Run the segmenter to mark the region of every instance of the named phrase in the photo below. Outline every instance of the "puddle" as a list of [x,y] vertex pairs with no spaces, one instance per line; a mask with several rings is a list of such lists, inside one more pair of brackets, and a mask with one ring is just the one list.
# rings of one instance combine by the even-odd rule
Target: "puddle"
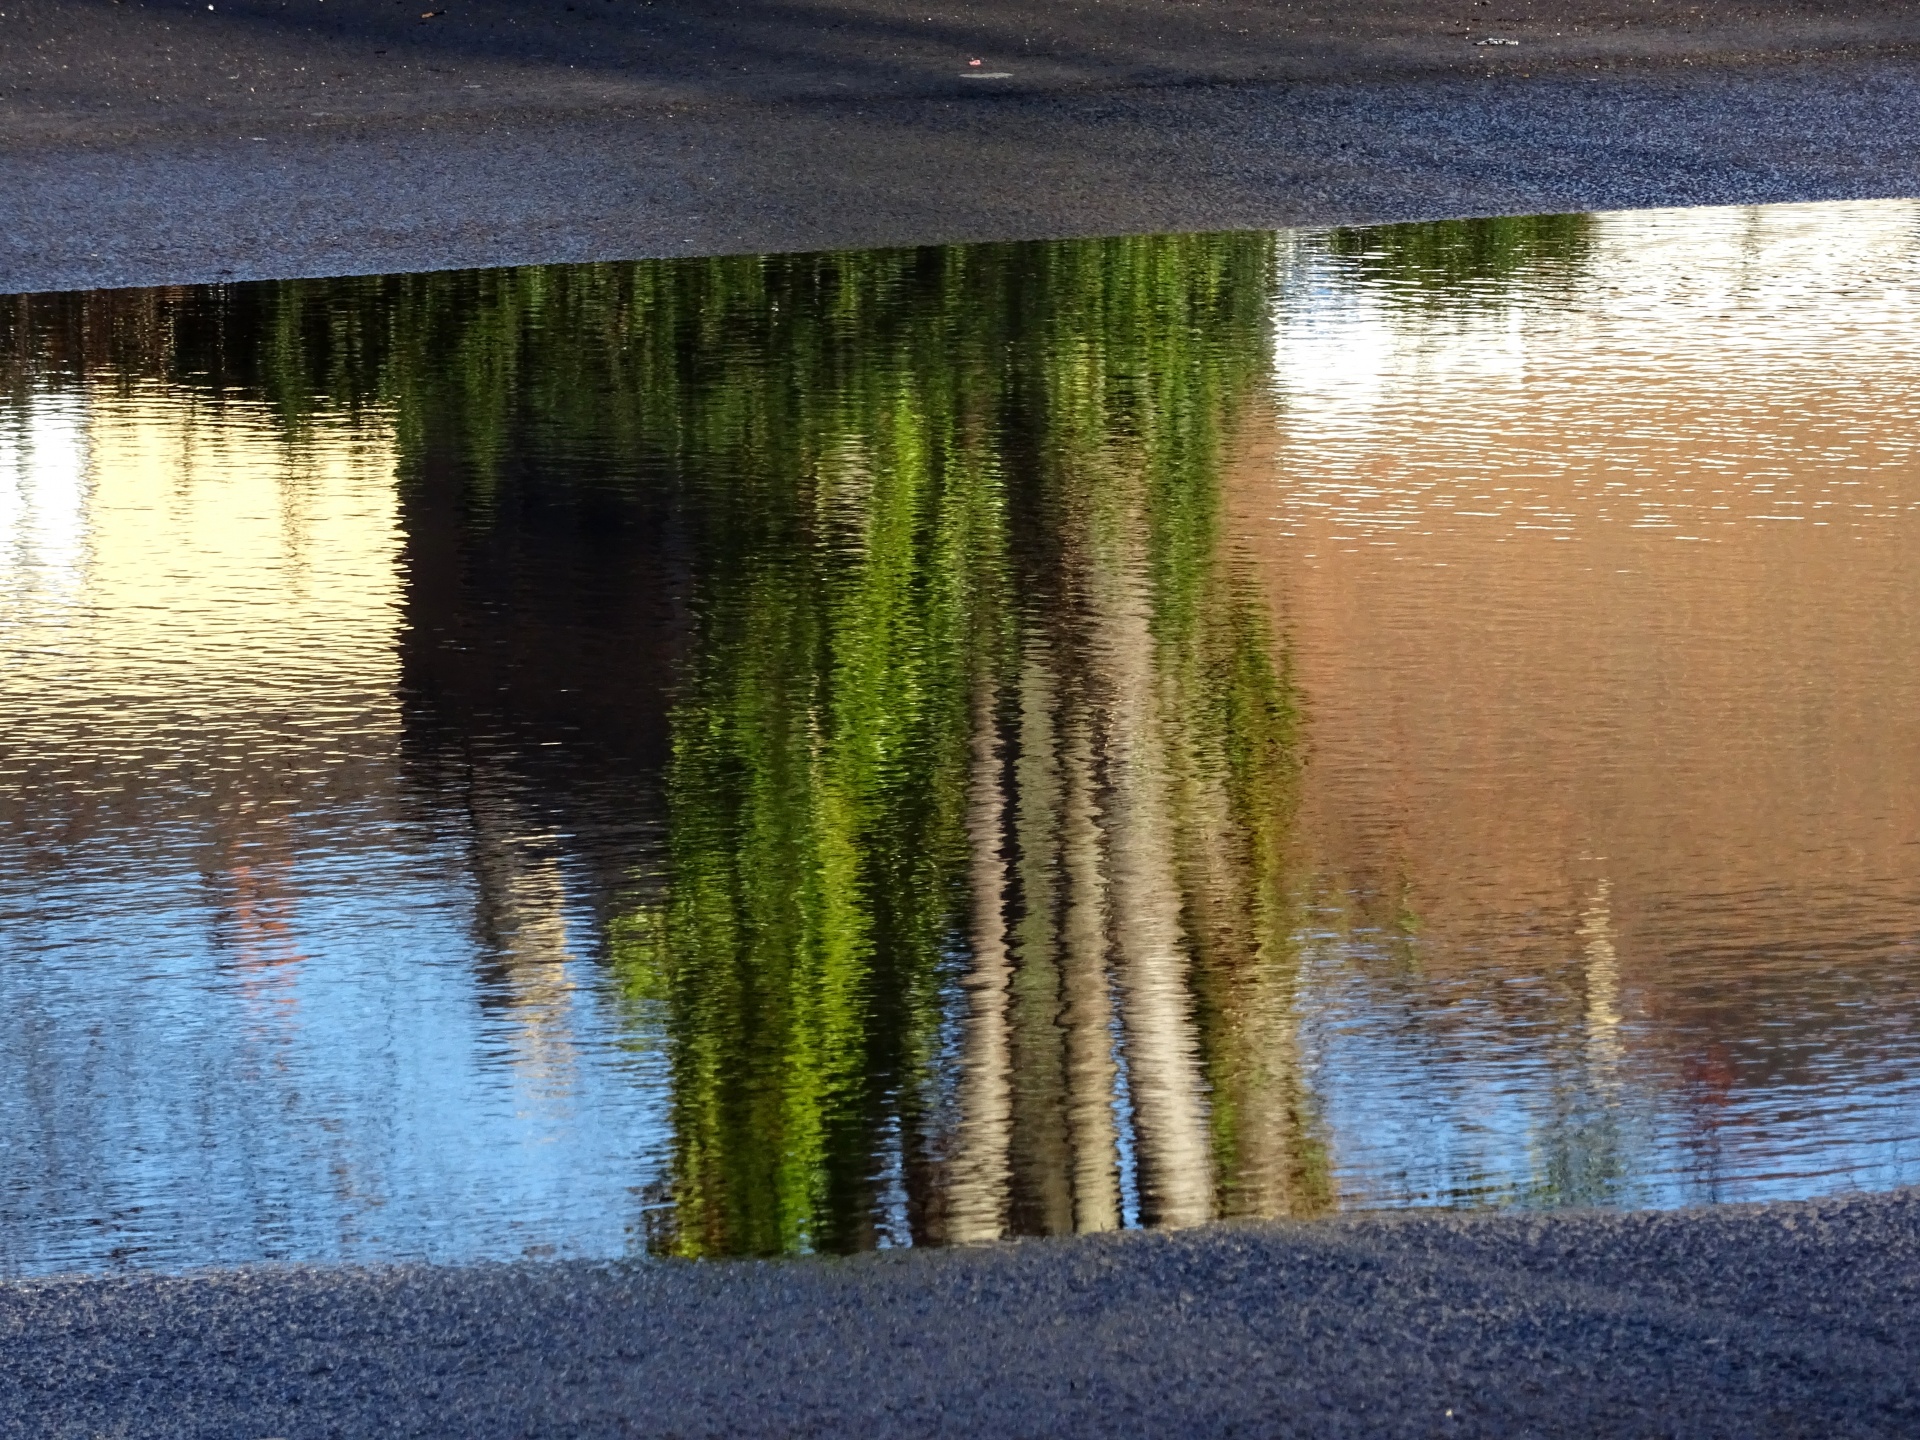
[[21,298],[0,302],[0,1268],[11,1274],[239,1261],[825,1251],[1396,1205],[1669,1205],[1814,1195],[1920,1179],[1920,207],[1891,202],[522,270]]

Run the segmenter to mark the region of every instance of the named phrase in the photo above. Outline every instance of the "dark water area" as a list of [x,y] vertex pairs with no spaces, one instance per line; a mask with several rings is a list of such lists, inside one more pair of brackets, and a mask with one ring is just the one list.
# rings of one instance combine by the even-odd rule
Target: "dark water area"
[[1920,206],[1877,203],[571,267],[0,299],[0,1273],[296,1260],[825,1252],[1392,1206],[1677,1205],[1882,1188],[1920,1180]]

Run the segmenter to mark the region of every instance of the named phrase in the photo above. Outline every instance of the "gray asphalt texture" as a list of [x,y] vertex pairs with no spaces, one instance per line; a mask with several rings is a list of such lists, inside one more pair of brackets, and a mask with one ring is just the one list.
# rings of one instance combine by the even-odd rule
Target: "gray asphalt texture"
[[452,1268],[257,1269],[187,1276],[35,1281],[0,1287],[0,1435],[43,1437],[236,1437],[993,1436],[1913,1436],[1920,1433],[1920,1191],[1870,1197],[1663,1213],[1368,1217],[1023,1243],[968,1250],[758,1263],[553,1263]]
[[[1341,223],[1567,210],[1920,195],[1920,6],[1872,0],[1306,0],[1284,5],[1251,0],[969,0],[936,8],[903,0],[451,0],[431,13],[399,0],[5,0],[0,6],[0,292],[651,257]],[[1520,45],[1478,47],[1494,31]]]
[[1467,79],[1302,86],[1141,89],[1124,97],[1007,93],[932,107],[921,101],[875,101],[851,113],[796,102],[788,115],[744,115],[730,106],[685,113],[493,119],[400,137],[379,126],[266,137],[147,140],[83,153],[38,150],[0,156],[0,193],[17,207],[0,230],[0,292],[521,264],[1192,230],[1263,228],[1489,214],[1920,195],[1920,65],[1900,60],[1839,70],[1829,66],[1718,73],[1703,82],[1667,74],[1545,79],[1497,87]]

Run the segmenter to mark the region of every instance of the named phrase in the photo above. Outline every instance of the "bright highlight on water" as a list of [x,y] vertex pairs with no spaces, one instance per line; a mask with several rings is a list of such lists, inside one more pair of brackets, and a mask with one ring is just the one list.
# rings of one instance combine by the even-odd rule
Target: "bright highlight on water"
[[239,1261],[828,1251],[1397,1205],[1664,1205],[1819,1194],[1920,1182],[1920,290],[1920,209],[1897,202],[573,267],[0,301],[0,1268],[9,1273]]

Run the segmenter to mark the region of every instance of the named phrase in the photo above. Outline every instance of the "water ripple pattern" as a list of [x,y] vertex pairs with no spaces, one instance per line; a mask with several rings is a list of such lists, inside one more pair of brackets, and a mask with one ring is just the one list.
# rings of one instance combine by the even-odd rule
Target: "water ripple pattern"
[[0,1274],[236,1262],[835,1252],[1395,1205],[1677,1205],[1920,1182],[1920,205],[1888,202],[571,267],[9,299],[0,305]]
[[1315,738],[1306,811],[1319,924],[1306,931],[1313,1044],[1343,1192],[1368,1204],[1503,1201],[1683,1203],[1912,1182],[1920,1123],[1911,1015],[1920,917],[1920,725],[1913,660],[1920,601],[1910,577],[1920,537],[1920,266],[1914,205],[1892,203],[1570,217],[1489,243],[1496,278],[1448,284],[1447,236],[1388,230],[1292,243],[1282,263],[1272,407],[1241,476],[1275,603],[1287,612]]

